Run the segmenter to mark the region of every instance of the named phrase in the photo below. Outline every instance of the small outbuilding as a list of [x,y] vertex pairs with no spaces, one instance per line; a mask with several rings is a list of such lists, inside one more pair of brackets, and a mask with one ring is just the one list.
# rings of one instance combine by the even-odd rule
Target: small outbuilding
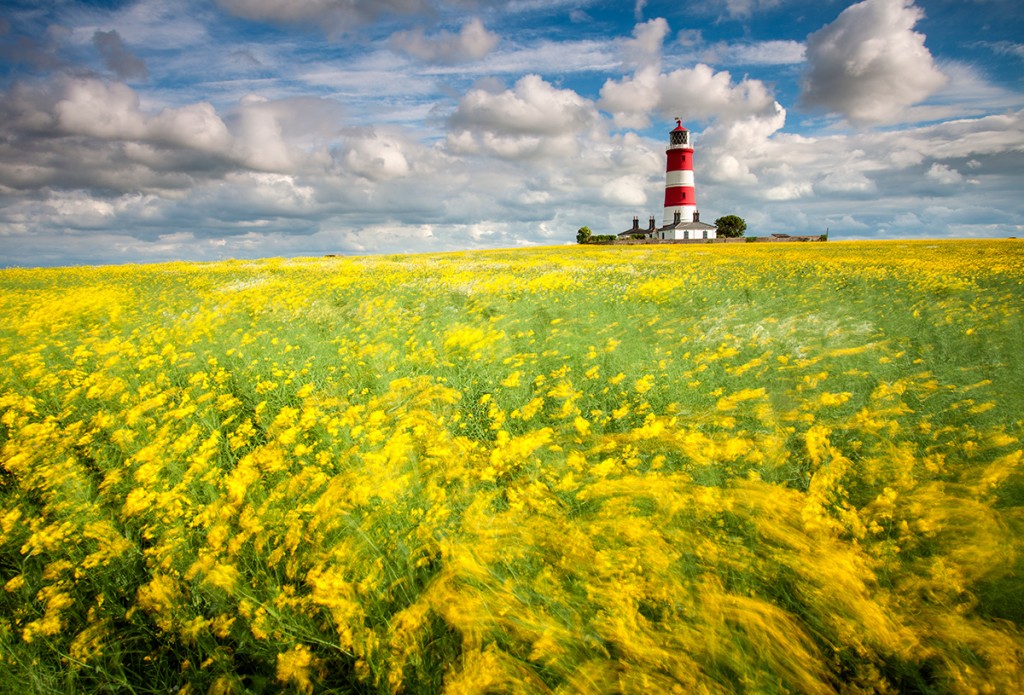
[[633,216],[633,227],[616,235],[620,239],[629,239],[638,236],[642,236],[646,238],[652,238],[656,231],[656,226],[655,217],[651,216],[649,220],[649,225],[647,229],[643,229],[639,227],[639,217]]
[[717,226],[705,223],[699,220],[699,212],[695,212],[692,221],[683,221],[681,212],[676,211],[673,222],[656,230],[652,238],[664,240],[684,240],[713,239],[717,238]]

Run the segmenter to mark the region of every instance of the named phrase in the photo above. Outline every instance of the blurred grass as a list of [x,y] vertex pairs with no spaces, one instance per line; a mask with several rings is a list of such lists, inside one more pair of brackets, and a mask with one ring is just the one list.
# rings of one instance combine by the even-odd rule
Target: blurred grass
[[1018,241],[962,241],[540,249],[428,255],[0,271],[0,440],[4,450],[0,473],[0,678],[42,692],[90,691],[552,692],[1012,692],[1024,689],[1021,586],[1023,358],[1018,347],[1024,289],[1024,249]]

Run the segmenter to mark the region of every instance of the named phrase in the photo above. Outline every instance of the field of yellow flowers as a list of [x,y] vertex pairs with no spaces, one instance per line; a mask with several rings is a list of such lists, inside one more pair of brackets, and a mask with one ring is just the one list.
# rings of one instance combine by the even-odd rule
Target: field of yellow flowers
[[1024,242],[995,240],[606,248],[576,247],[429,255],[0,271],[0,682],[32,692],[639,693],[1012,693],[1024,688]]

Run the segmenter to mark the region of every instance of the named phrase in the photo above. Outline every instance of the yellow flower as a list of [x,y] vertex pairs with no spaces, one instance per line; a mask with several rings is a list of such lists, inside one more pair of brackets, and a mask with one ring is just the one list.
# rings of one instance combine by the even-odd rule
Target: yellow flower
[[522,373],[520,370],[515,370],[510,375],[500,382],[502,387],[511,388],[518,387],[520,384]]
[[303,693],[313,693],[313,687],[311,669],[315,667],[316,662],[307,646],[301,644],[288,651],[277,654],[277,680],[283,684],[293,686]]
[[645,394],[653,388],[655,381],[654,377],[651,375],[646,375],[635,382],[634,388],[638,394]]
[[581,437],[586,437],[590,432],[590,422],[579,416],[577,416],[574,421],[574,427]]

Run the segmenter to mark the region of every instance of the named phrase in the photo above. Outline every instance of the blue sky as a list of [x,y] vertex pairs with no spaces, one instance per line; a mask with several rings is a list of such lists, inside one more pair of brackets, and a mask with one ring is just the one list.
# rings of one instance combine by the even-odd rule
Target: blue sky
[[830,232],[832,239],[1024,236],[1024,13],[1016,0],[711,0],[707,2],[544,0],[147,0],[66,2],[6,2],[0,18],[0,265],[54,265],[361,253],[392,253],[567,243],[583,224],[602,234],[628,229],[633,216],[661,216],[667,134],[678,115],[696,135],[695,175],[702,220],[738,213],[754,234]]

